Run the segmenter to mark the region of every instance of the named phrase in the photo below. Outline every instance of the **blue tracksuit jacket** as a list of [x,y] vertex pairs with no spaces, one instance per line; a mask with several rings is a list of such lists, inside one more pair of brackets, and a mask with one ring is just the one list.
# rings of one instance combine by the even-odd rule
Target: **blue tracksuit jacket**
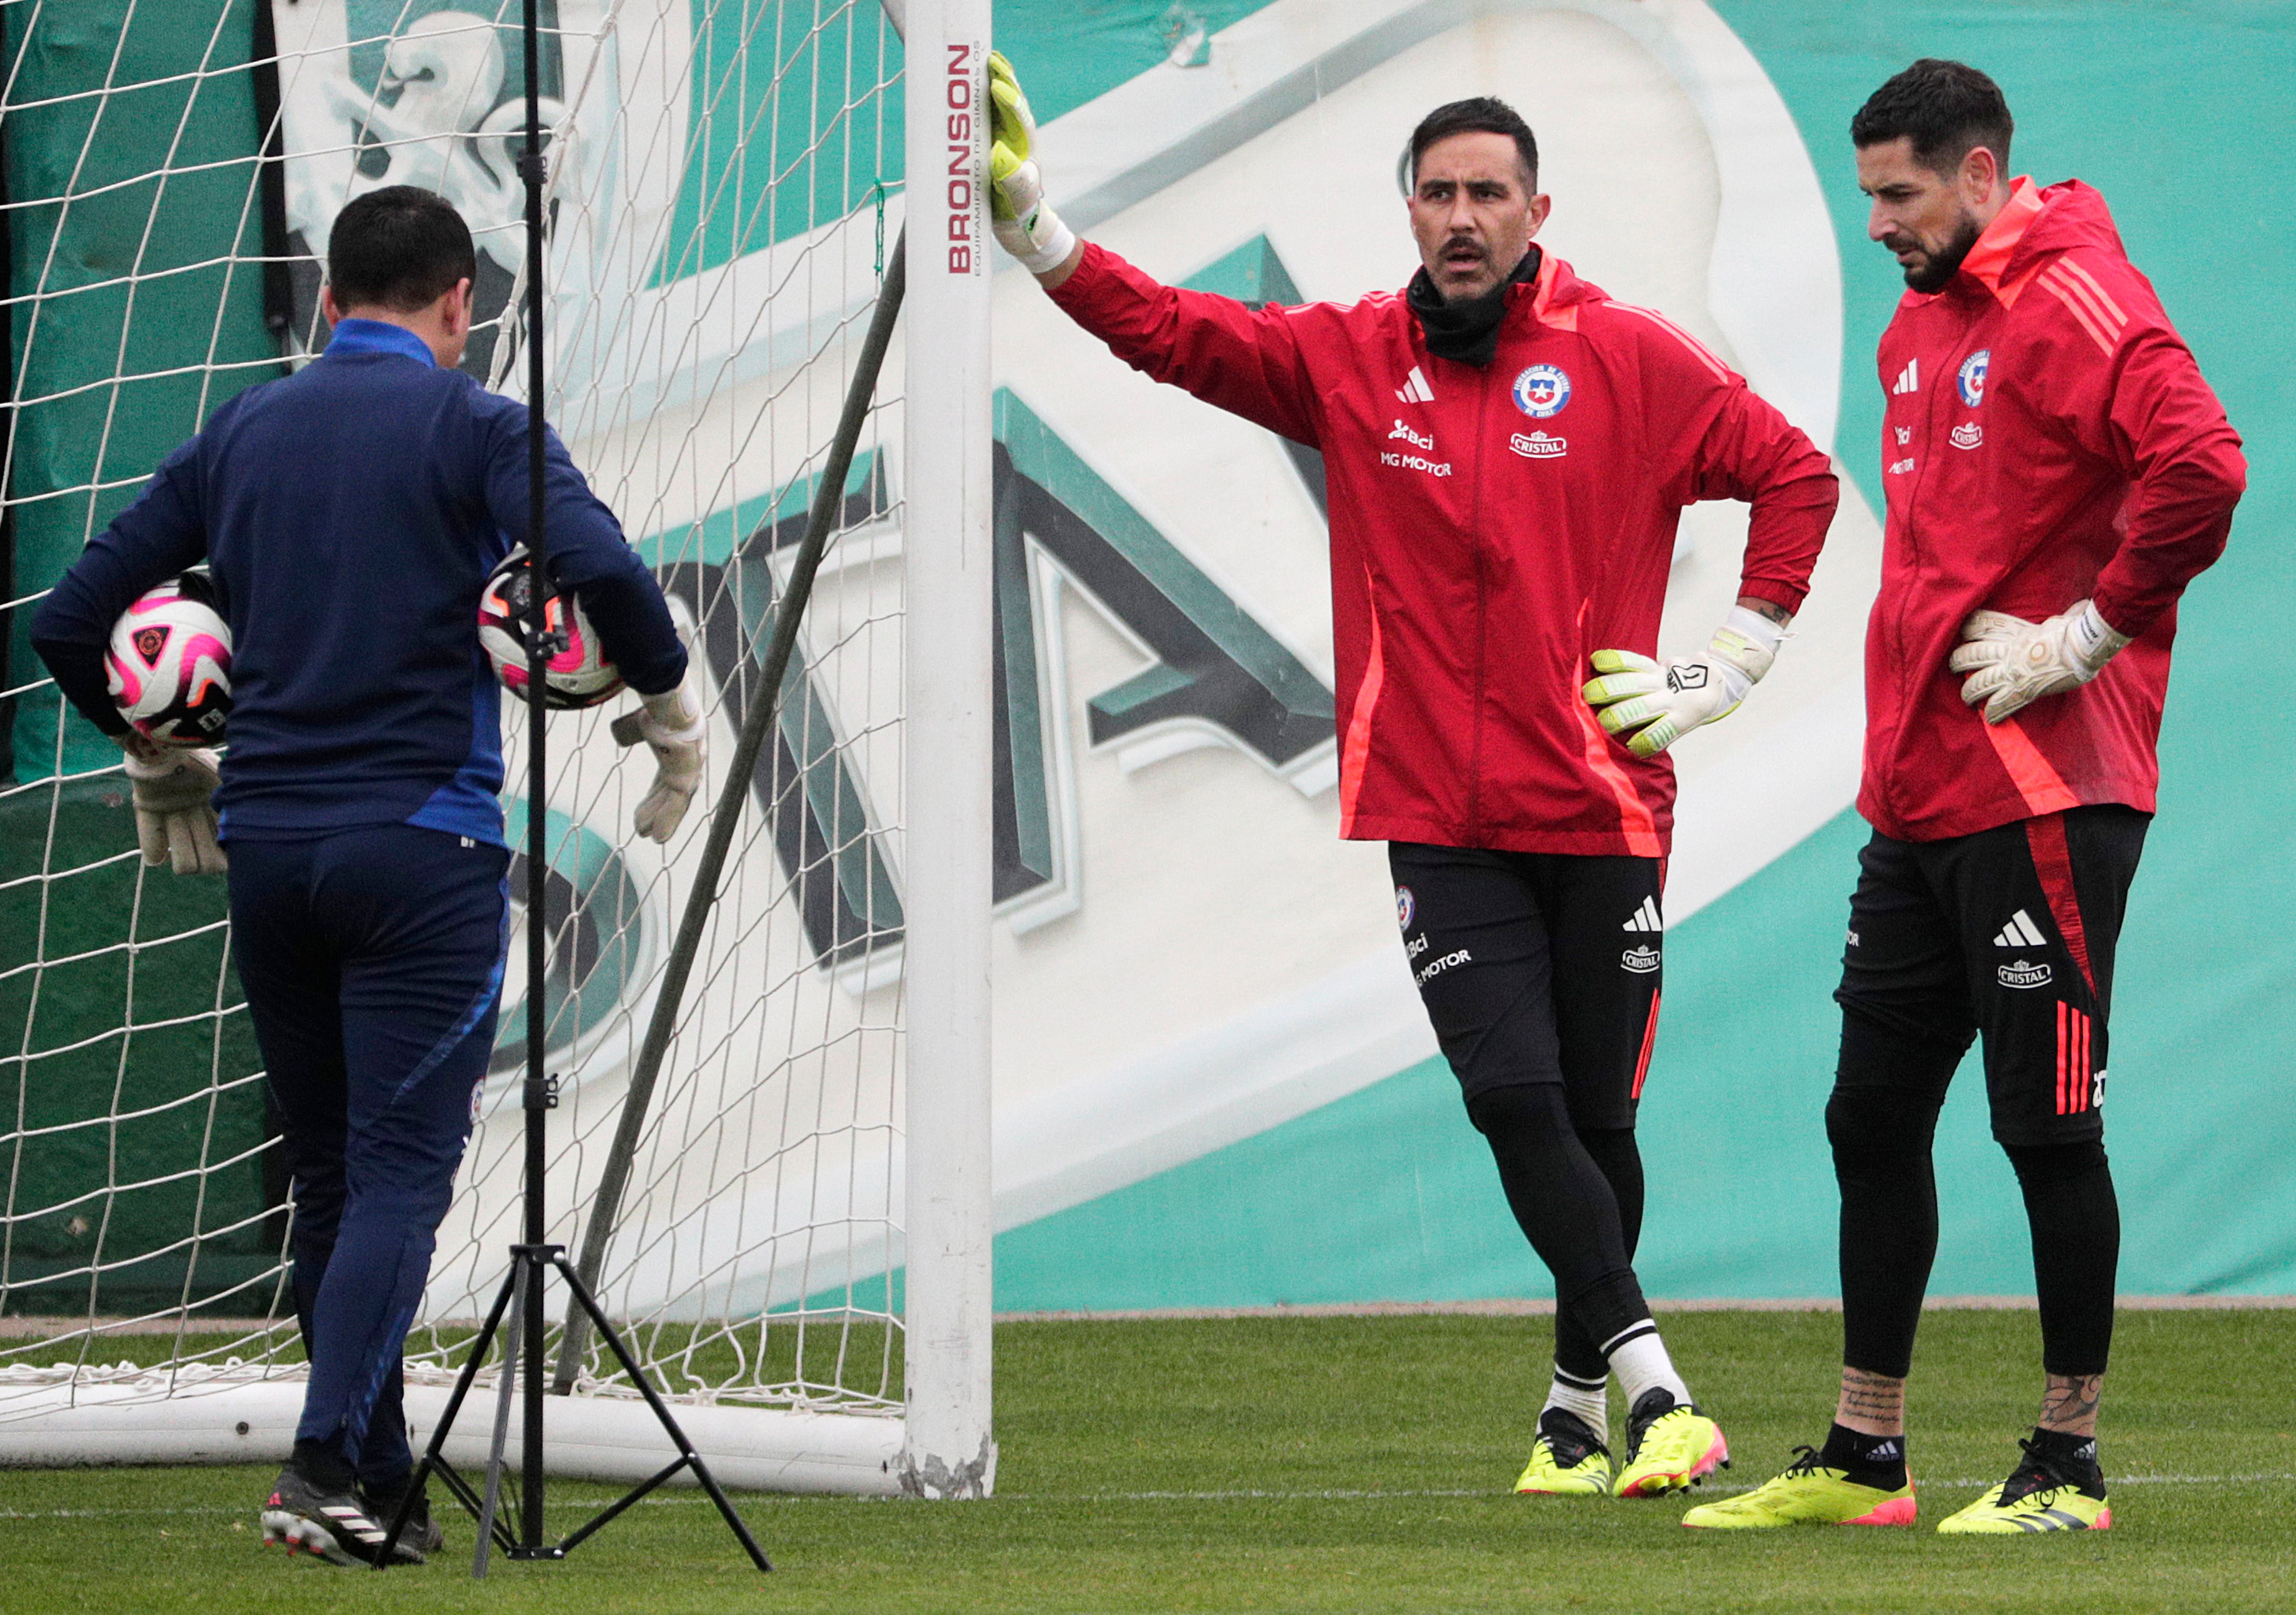
[[[99,728],[116,734],[127,727],[107,695],[101,657],[117,617],[145,590],[205,560],[234,637],[229,744],[217,799],[226,839],[290,839],[373,824],[406,823],[502,844],[499,690],[476,637],[477,603],[487,574],[528,529],[527,408],[436,364],[418,336],[386,323],[351,319],[339,324],[324,354],[293,375],[247,389],[218,408],[202,430],[165,459],[138,499],[93,541],[38,611],[31,638],[68,697]],[[553,433],[546,439],[545,521],[552,568],[561,586],[576,592],[624,678],[643,694],[675,688],[687,661],[654,580]]]

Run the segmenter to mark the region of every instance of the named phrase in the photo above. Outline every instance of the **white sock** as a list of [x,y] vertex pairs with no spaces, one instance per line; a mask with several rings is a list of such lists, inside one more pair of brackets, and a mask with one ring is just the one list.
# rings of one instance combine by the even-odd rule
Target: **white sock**
[[1549,1394],[1542,1409],[1560,1408],[1574,1415],[1607,1446],[1607,1379],[1591,1383],[1566,1373],[1558,1365],[1554,1369]]
[[1693,1401],[1685,1383],[1675,1368],[1653,1321],[1645,1318],[1622,1331],[1603,1346],[1611,1371],[1619,1376],[1629,1410],[1645,1391],[1654,1388],[1666,1389],[1678,1405]]

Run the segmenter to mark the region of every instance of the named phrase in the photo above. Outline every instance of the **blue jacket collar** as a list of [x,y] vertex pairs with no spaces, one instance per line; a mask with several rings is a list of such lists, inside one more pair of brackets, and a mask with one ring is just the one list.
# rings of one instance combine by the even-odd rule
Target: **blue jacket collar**
[[324,353],[330,356],[348,356],[373,353],[391,353],[417,359],[426,365],[436,367],[436,359],[422,339],[407,329],[386,322],[359,318],[346,318],[335,325]]

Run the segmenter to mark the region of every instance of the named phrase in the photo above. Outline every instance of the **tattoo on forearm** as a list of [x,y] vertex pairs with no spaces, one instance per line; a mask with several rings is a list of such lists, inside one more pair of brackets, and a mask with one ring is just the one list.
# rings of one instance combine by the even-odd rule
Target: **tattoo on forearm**
[[2053,1428],[2081,1429],[2095,1422],[2100,1403],[2103,1374],[2079,1376],[2050,1376],[2043,1404],[2040,1424]]
[[1751,596],[1742,596],[1737,603],[1742,608],[1751,611],[1781,627],[1784,627],[1792,623],[1792,612],[1786,608],[1774,602]]

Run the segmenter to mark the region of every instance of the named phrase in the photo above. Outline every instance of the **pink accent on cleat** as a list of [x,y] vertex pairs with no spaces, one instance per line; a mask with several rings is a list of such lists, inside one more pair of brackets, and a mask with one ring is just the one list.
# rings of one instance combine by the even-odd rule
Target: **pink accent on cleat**
[[2111,1510],[2109,1506],[2100,1510],[2098,1518],[2090,1529],[2095,1530],[2103,1530],[2111,1529],[2112,1522]]
[[1910,1496],[1889,1499],[1866,1514],[1842,1522],[1848,1525],[1910,1527],[1915,1523],[1916,1511],[1915,1498]]
[[1685,1471],[1677,1473],[1655,1474],[1644,1478],[1620,1495],[1623,1496],[1647,1496],[1661,1495],[1667,1491],[1683,1488],[1728,1463],[1729,1454],[1726,1439],[1718,1428],[1714,1440],[1705,1453]]

